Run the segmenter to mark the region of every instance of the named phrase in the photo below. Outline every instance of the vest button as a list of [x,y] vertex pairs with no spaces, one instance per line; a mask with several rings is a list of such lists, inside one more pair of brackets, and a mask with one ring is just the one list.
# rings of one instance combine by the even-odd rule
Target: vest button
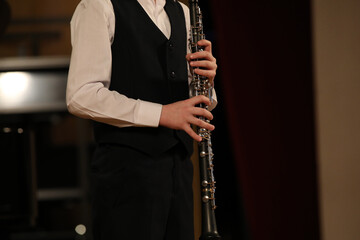
[[176,76],[176,74],[173,70],[170,74],[171,78],[175,78]]
[[170,41],[168,45],[170,50],[172,50],[174,47],[173,43],[171,42]]

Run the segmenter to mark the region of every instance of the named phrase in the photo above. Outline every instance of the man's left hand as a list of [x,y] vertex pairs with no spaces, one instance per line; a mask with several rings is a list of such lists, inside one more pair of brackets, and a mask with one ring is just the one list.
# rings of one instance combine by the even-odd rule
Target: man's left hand
[[191,53],[186,55],[186,59],[187,59],[191,67],[195,68],[194,71],[196,74],[207,77],[212,85],[214,85],[214,80],[216,73],[217,66],[216,62],[216,58],[212,55],[212,45],[210,41],[204,39],[197,42],[198,45],[202,47],[203,47],[204,51],[200,51],[195,53]]

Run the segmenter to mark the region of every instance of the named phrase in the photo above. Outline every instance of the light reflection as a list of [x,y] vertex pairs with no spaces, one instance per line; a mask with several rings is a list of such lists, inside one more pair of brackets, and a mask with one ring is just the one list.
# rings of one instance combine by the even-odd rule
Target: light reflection
[[80,235],[84,235],[86,233],[86,229],[85,225],[81,224],[77,225],[75,228],[75,232]]
[[0,73],[0,99],[5,100],[3,101],[14,102],[19,101],[23,98],[22,97],[29,85],[30,80],[30,76],[28,73],[22,72],[8,72],[4,73]]
[[11,128],[7,127],[4,127],[3,130],[4,133],[10,133],[11,132]]

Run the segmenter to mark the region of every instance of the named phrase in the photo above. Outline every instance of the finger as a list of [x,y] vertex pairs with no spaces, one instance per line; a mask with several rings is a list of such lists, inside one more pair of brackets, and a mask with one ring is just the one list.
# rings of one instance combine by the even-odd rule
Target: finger
[[185,132],[191,137],[195,140],[199,142],[203,139],[193,131],[195,130],[193,130],[188,124],[184,129]]
[[200,116],[210,120],[214,119],[213,118],[213,116],[211,112],[207,110],[202,108],[197,107],[193,109],[191,113],[196,116]]
[[194,68],[194,72],[199,75],[204,76],[208,78],[214,78],[216,74],[217,73],[213,70],[196,69],[195,70]]
[[210,131],[214,130],[215,128],[215,126],[202,120],[198,118],[195,117],[191,119],[190,120],[189,122],[193,125],[197,126],[201,128],[204,128]]
[[191,61],[191,57],[192,53],[190,53],[185,56],[187,61],[190,62]]
[[197,52],[190,54],[190,60],[202,59],[206,59],[210,61],[216,62],[216,60],[211,53],[211,52],[204,51],[201,51]]
[[217,68],[217,64],[215,62],[203,60],[204,61],[191,61],[190,64],[192,67],[199,67],[204,68],[208,70],[216,70]]
[[198,104],[203,103],[209,106],[210,104],[211,106],[211,102],[208,97],[201,95],[200,96],[196,96],[191,98],[187,100],[190,105],[194,106]]
[[204,50],[208,52],[212,52],[212,43],[209,41],[205,39],[203,39],[197,42],[199,43],[196,43],[200,46],[204,47]]

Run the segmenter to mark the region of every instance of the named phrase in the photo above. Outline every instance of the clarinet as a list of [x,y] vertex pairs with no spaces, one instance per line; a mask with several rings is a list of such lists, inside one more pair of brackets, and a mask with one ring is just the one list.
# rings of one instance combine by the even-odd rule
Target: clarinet
[[[200,240],[217,240],[221,238],[217,230],[215,215],[215,181],[213,173],[213,156],[210,131],[204,128],[199,128],[198,126],[197,131],[198,135],[202,137],[202,141],[198,143],[199,155],[200,180],[201,192],[202,229]],[[202,14],[197,0],[189,0],[191,28],[190,47],[192,53],[204,50],[196,44],[200,40],[205,39],[205,35],[203,29],[202,18]],[[193,78],[191,84],[192,91],[194,96],[205,95],[212,101],[212,86],[207,77],[201,76],[193,72]],[[204,108],[208,110],[208,106],[205,104],[200,104],[199,107]],[[211,122],[203,117],[200,117],[201,120]]]

